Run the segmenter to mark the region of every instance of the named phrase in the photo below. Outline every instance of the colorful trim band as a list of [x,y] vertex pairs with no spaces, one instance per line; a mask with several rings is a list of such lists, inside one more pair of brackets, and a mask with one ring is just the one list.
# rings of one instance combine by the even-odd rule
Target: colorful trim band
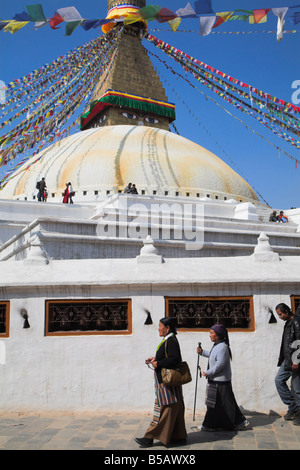
[[88,111],[81,116],[81,131],[85,128],[92,119],[104,109],[109,106],[118,106],[130,108],[157,115],[167,117],[172,122],[175,118],[175,104],[143,97],[141,96],[129,94],[113,90],[108,90],[100,99],[92,102]]

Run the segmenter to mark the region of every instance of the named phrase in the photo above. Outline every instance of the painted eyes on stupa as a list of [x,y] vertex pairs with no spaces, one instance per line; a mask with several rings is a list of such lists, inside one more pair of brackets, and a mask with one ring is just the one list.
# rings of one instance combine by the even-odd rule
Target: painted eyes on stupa
[[93,123],[92,128],[98,128],[99,126],[99,124],[101,124],[106,120],[107,116],[108,115],[103,115],[99,118],[98,122],[94,122],[94,125]]
[[137,119],[139,118],[144,120],[148,123],[154,124],[158,124],[160,121],[158,119],[151,117],[142,117],[132,113],[124,112],[123,111],[122,115],[127,118],[132,120]]
[[146,116],[145,121],[152,124],[158,124],[160,121],[157,119],[149,117],[147,117]]
[[138,119],[138,116],[134,114],[125,112],[123,112],[122,115],[127,118],[130,119]]

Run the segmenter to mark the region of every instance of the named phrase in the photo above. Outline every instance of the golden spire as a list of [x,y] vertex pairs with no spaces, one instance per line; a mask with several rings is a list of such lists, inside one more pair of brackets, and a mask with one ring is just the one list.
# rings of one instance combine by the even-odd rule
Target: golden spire
[[[95,88],[91,102],[91,109],[81,118],[81,129],[84,130],[89,128],[116,125],[141,125],[169,130],[169,125],[175,118],[175,106],[169,102],[163,86],[151,61],[146,50],[142,44],[142,38],[144,34],[143,24],[139,22],[125,25],[121,22],[111,24],[111,30],[115,28],[120,29],[120,38],[104,77],[99,82]],[[108,16],[117,17],[119,13],[112,10],[120,5],[121,10],[131,8],[141,8],[146,6],[146,0],[135,0],[126,2],[118,0],[108,0]]]

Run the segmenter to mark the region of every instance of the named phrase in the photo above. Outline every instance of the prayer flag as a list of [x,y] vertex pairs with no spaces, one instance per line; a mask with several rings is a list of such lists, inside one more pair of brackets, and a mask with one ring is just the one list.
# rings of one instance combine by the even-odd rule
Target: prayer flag
[[103,25],[107,24],[111,22],[111,20],[107,19],[98,19],[96,23],[93,25],[93,29],[94,29]]
[[10,22],[8,21],[0,21],[0,30],[4,29],[7,24]]
[[225,22],[232,16],[233,12],[220,12],[216,14],[216,21],[213,27],[215,28],[219,26],[221,24]]
[[23,21],[19,22],[19,21],[12,20],[4,27],[3,31],[5,32],[9,32],[12,34],[16,33],[18,31],[30,22],[26,21],[28,22]]
[[99,20],[83,20],[81,23],[82,28],[86,31],[87,31],[92,28],[94,28],[98,26],[100,26]]
[[57,12],[62,18],[64,21],[69,22],[78,21],[82,21],[83,19],[77,9],[73,6],[71,7],[69,7],[58,9]]
[[229,21],[234,20],[239,20],[248,21],[250,15],[254,14],[253,13],[252,11],[240,10],[236,10],[232,13],[234,14],[228,19]]
[[30,21],[30,18],[27,12],[23,11],[25,12],[23,12],[19,14],[15,14],[15,17],[14,15],[13,20],[20,21]]
[[46,21],[46,18],[43,11],[42,5],[38,4],[33,4],[35,5],[26,5],[26,8],[27,10],[31,21],[36,21],[40,22],[42,21]]
[[108,24],[111,21],[108,19],[100,19],[96,22],[98,23],[94,25],[93,28],[95,28],[102,25]]
[[214,12],[211,7],[211,0],[198,0],[194,2],[194,8],[197,15],[208,14],[213,14]]
[[200,35],[202,36],[206,36],[211,32],[211,28],[212,29],[216,19],[216,16],[214,15],[212,16],[204,16],[200,17]]
[[47,21],[44,21],[40,22],[36,22],[34,26],[35,31],[36,30],[48,24],[48,22]]
[[176,14],[169,9],[164,7],[165,8],[160,9],[157,15],[156,16],[157,21],[160,23],[167,22],[176,18],[177,16],[177,14]]
[[151,21],[154,20],[161,7],[156,5],[149,5],[139,10],[139,12],[142,18],[145,20]]
[[[266,16],[270,9],[260,9],[258,10],[253,10],[253,22],[256,23],[261,23],[266,22],[267,18]],[[252,23],[253,25],[251,16],[250,15],[249,22],[251,25]]]
[[278,17],[277,28],[277,42],[279,42],[283,37],[283,33],[285,24],[285,20],[284,18],[288,10],[288,7],[283,7],[281,8],[273,8],[272,11],[274,15]]
[[174,32],[176,32],[182,20],[180,17],[177,17],[169,21],[168,22],[169,25],[173,31]]
[[66,25],[66,32],[65,36],[70,36],[76,28],[81,22],[81,20],[77,21],[68,21]]
[[59,29],[55,27],[64,21],[62,17],[56,12],[53,18],[50,18],[49,23],[50,27],[53,29]]
[[290,19],[293,24],[294,25],[298,24],[300,21],[300,12],[295,12],[290,18]]
[[255,19],[254,15],[250,15],[249,18],[249,24],[255,24],[260,23],[258,24],[265,23],[267,22],[267,17],[265,16],[259,21],[255,21]]
[[195,12],[191,6],[190,3],[187,3],[186,7],[177,10],[176,13],[179,17],[192,18],[196,17],[196,13]]

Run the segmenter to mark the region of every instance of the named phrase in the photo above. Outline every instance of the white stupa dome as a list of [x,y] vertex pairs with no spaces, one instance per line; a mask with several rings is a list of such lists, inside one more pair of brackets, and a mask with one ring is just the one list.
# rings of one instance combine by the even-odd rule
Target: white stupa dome
[[[76,195],[75,202],[84,197],[87,201],[96,198],[103,199],[112,194],[122,191],[129,182],[135,183],[139,193],[146,194],[199,197],[210,197],[216,199],[235,199],[239,201],[258,202],[258,198],[249,184],[218,157],[194,142],[165,130],[142,126],[119,125],[90,129],[70,136],[52,145],[22,165],[0,193],[1,199],[24,199],[31,200],[37,196],[36,183],[44,177],[47,185],[49,201],[60,198],[67,182],[71,182]],[[38,161],[33,163],[39,157]]]

